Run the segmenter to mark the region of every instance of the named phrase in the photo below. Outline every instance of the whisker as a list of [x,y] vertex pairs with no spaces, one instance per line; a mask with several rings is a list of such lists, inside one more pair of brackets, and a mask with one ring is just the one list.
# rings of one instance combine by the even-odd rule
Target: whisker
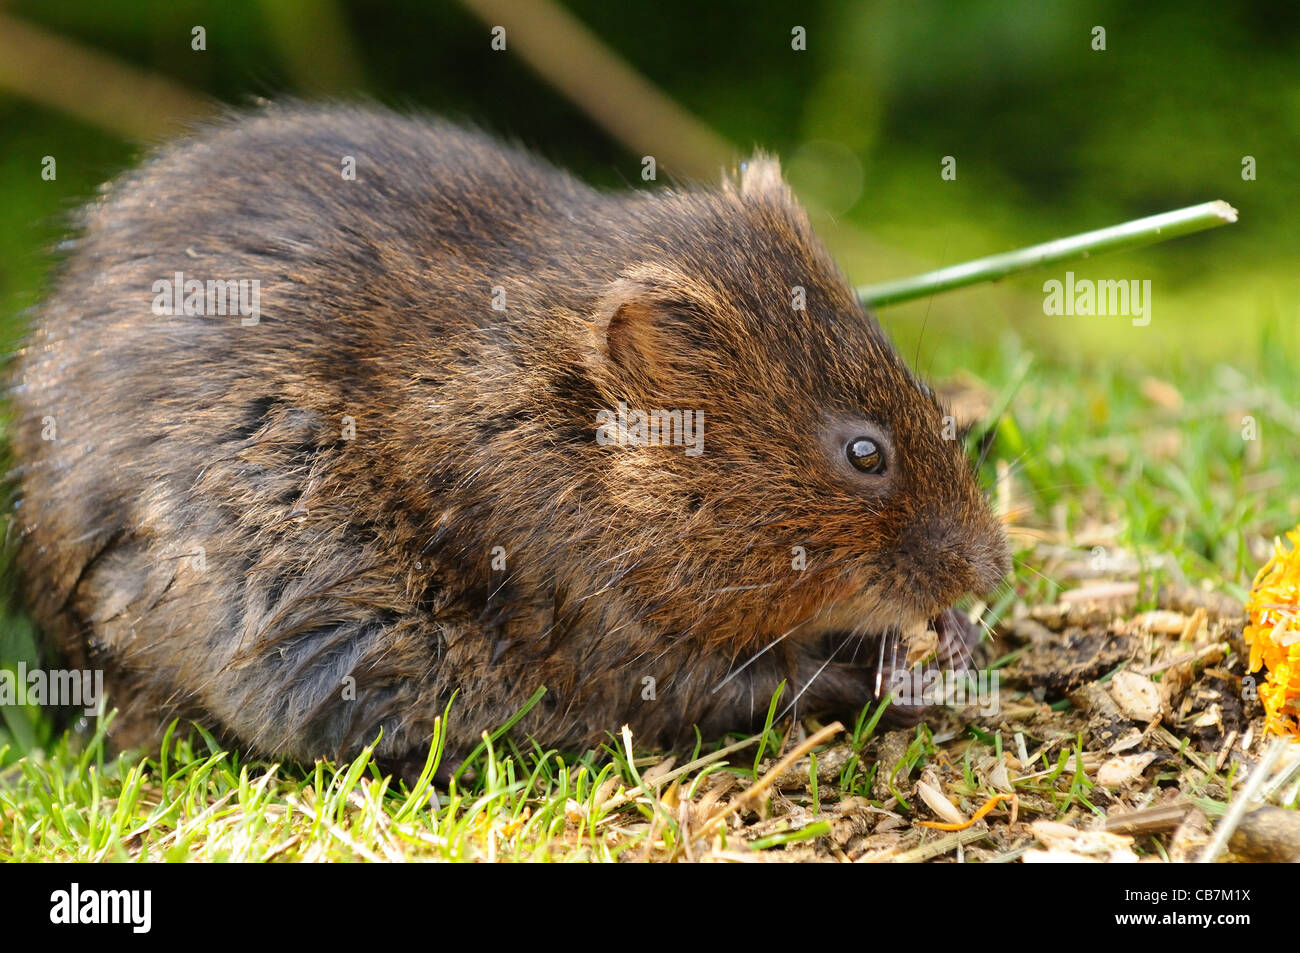
[[852,631],[848,637],[841,641],[812,676],[779,715],[778,719],[783,718],[795,707],[800,699],[814,683],[831,663],[835,657],[848,641],[853,638],[860,632],[863,627],[859,626]]
[[1026,450],[1014,460],[1009,463],[1006,469],[995,478],[988,488],[989,491],[996,489],[1001,481],[1015,474],[1021,467],[1025,459],[1030,451]]
[[719,684],[712,689],[711,694],[715,694],[759,658],[773,648],[799,628],[817,616],[813,616],[799,623],[766,645],[743,664],[729,673]]
[[888,635],[883,635],[880,640],[880,646],[877,666],[876,671],[876,682],[874,696],[878,701],[881,696],[882,683],[883,679],[885,644],[888,639]]
[[959,638],[957,649],[957,660],[960,664],[961,669],[969,670],[975,668],[975,662],[973,654],[969,646],[966,644],[964,639]]
[[1051,578],[1026,562],[1014,556],[1012,556],[1013,562],[1023,568],[1028,570],[1041,578],[1045,581],[1057,586],[1061,585],[1057,580]]
[[974,468],[977,474],[987,459],[988,455],[996,441],[995,435],[989,433],[996,425],[998,421],[991,421],[989,428],[984,432],[988,439],[983,440],[984,445],[981,449],[980,454]]

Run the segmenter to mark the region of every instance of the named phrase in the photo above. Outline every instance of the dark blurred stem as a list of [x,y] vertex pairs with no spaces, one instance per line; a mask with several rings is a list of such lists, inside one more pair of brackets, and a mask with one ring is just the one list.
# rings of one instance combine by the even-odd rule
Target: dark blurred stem
[[178,132],[186,123],[214,113],[217,104],[165,78],[136,69],[112,57],[12,17],[0,13],[0,88],[70,115],[129,140],[154,141]]
[[[735,148],[636,72],[573,15],[552,0],[462,0],[465,6],[489,27],[502,26],[506,32],[506,56],[516,52],[541,76],[585,112],[606,131],[638,155],[655,156],[658,165],[675,175],[712,182],[737,158]],[[490,42],[485,30],[483,44]]]

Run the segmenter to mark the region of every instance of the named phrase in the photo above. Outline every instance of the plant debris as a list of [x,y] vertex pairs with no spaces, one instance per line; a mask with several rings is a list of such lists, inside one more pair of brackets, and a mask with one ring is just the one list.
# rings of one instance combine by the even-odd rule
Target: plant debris
[[[1242,635],[1249,618],[1259,631],[1259,597],[1248,608],[1224,593],[1178,584],[1147,591],[1127,579],[1092,578],[1049,605],[1014,608],[979,650],[999,677],[999,703],[992,712],[974,706],[932,711],[925,726],[887,731],[883,724],[856,744],[846,728],[816,752],[807,743],[822,728],[814,722],[772,727],[787,740],[758,765],[755,779],[719,772],[713,785],[699,785],[691,801],[675,791],[676,841],[671,836],[635,855],[637,859],[886,861],[1124,862],[1198,859],[1220,817],[1259,764],[1266,743],[1264,693],[1253,694],[1247,677],[1252,647]],[[1259,807],[1232,830],[1229,859],[1290,858],[1300,845],[1300,813]],[[1300,784],[1300,745],[1266,787],[1274,802],[1294,804]]]

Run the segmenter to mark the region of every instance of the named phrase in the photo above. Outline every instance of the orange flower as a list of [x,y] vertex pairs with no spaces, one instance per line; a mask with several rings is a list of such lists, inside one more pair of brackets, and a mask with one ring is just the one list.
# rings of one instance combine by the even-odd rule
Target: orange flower
[[1278,539],[1272,556],[1256,575],[1247,605],[1249,620],[1244,632],[1245,643],[1250,647],[1249,672],[1256,672],[1263,666],[1267,667],[1266,682],[1257,689],[1266,713],[1266,730],[1279,734],[1291,734],[1300,737],[1300,527],[1286,534],[1292,545],[1288,551]]

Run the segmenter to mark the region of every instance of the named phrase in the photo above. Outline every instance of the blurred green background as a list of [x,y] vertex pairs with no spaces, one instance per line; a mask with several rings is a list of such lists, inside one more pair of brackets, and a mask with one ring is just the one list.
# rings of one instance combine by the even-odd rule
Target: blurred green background
[[[1219,197],[1241,210],[1240,224],[1159,245],[987,284],[888,310],[881,317],[920,370],[942,378],[964,368],[1012,403],[1000,455],[1024,458],[1029,509],[1022,522],[1058,528],[1087,546],[1090,539],[1177,549],[1180,562],[1241,587],[1274,535],[1295,524],[1300,430],[1297,234],[1300,182],[1300,5],[1192,0],[1166,6],[1068,0],[946,3],[929,0],[806,0],[800,3],[451,0],[221,0],[17,0],[0,8],[0,343],[10,349],[46,285],[65,215],[167,134],[171,116],[283,95],[356,97],[468,119],[527,144],[600,186],[641,188],[641,155],[657,154],[663,175],[693,175],[761,147],[778,154],[827,242],[854,283],[875,282]],[[1044,316],[1042,283],[1068,269],[1081,278],[1152,280],[1152,323],[1136,328],[1124,317]],[[32,654],[26,625],[12,612],[0,624],[0,661]],[[593,44],[642,77],[630,99],[589,59]],[[1242,445],[1239,420],[1258,416],[1264,436],[1256,447]],[[507,50],[492,50],[490,26],[506,25]],[[635,142],[643,116],[670,119]],[[956,158],[956,180],[939,176],[944,156]],[[54,182],[40,175],[47,154],[58,159]],[[806,50],[791,49],[793,27],[806,29]],[[190,47],[195,25],[206,30],[206,50]],[[1241,176],[1246,156],[1254,158],[1255,180]],[[1105,29],[1105,50],[1093,49],[1097,26]],[[1154,445],[1171,431],[1178,446]]]
[[[853,281],[875,281],[1213,198],[1224,198],[1243,212],[1239,226],[1102,261],[1095,276],[1151,278],[1156,297],[1151,327],[1134,331],[1119,320],[1055,320],[1040,313],[1042,273],[896,310],[887,317],[904,338],[910,318],[929,315],[934,370],[967,359],[962,348],[936,347],[957,332],[988,342],[1009,328],[1038,348],[1112,361],[1121,352],[1159,363],[1187,358],[1251,360],[1254,332],[1273,315],[1294,327],[1300,182],[1300,7],[1264,2],[1224,5],[1203,0],[1147,10],[1120,2],[942,3],[925,0],[814,0],[798,4],[664,0],[652,4],[569,0],[561,6],[628,64],[742,155],[756,145],[781,155],[800,194],[845,226],[826,235]],[[1,43],[28,48],[10,26],[17,21],[219,102],[238,105],[281,94],[367,96],[394,105],[468,118],[531,145],[597,184],[640,184],[640,158],[528,65],[516,48],[542,41],[565,55],[571,38],[561,33],[538,40],[505,16],[507,52],[490,50],[489,24],[460,2],[229,1],[220,2],[37,0],[6,4]],[[61,57],[23,72],[36,97],[1,88],[0,304],[6,337],[12,339],[16,313],[39,298],[63,211],[93,195],[96,187],[137,160],[143,148],[114,130],[137,124],[119,108],[102,110],[98,121],[74,118],[50,103],[69,72]],[[41,181],[39,160],[57,157],[58,180]],[[940,160],[956,157],[957,180],[940,180]],[[190,49],[194,24],[207,29],[207,50]],[[790,49],[795,24],[807,29],[807,50]],[[1256,181],[1242,181],[1242,157],[1256,159]],[[1092,49],[1095,25],[1106,28],[1106,50]],[[546,7],[497,1],[480,7]],[[147,101],[126,105],[147,114]]]

